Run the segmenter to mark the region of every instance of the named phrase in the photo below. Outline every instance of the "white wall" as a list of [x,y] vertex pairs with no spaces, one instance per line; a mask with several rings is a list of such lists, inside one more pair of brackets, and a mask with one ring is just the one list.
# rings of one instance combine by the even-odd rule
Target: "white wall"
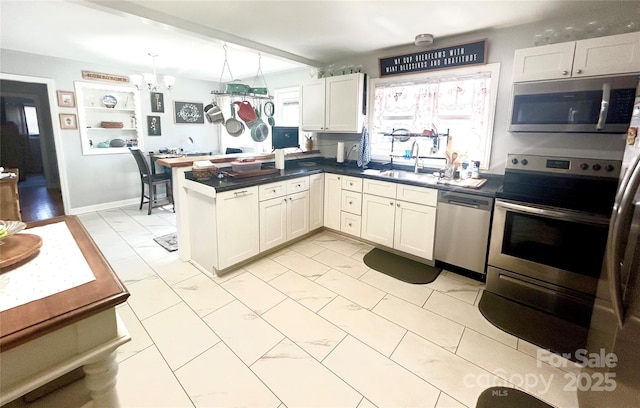
[[[433,48],[439,48],[486,38],[488,43],[488,63],[499,62],[501,67],[491,151],[490,173],[503,174],[507,153],[545,154],[610,159],[621,159],[624,146],[624,135],[596,134],[513,134],[506,131],[511,98],[513,56],[515,49],[534,47],[534,35],[543,32],[546,27],[563,27],[568,24],[581,25],[595,16],[576,16],[571,22],[550,20],[546,23],[529,24],[509,28],[483,31],[441,39],[436,38]],[[362,65],[365,72],[373,78],[379,77],[378,58],[415,52],[417,48],[413,44],[384,50],[350,59],[332,62],[336,66],[351,65]],[[346,149],[359,138],[355,135],[318,135],[318,144],[326,157],[335,157],[335,145],[337,140],[345,140]],[[609,21],[625,22],[630,17],[624,13],[638,13],[638,2],[612,2],[607,12]]]
[[[140,184],[139,175],[135,162],[130,154],[97,155],[83,156],[80,141],[79,130],[63,130],[61,134],[61,144],[55,147],[62,150],[66,168],[68,191],[67,204],[73,214],[95,206],[106,206],[140,197]],[[146,115],[161,115],[162,136],[150,137],[143,131],[144,147],[147,152],[169,147],[181,147],[189,151],[209,151],[218,152],[219,127],[208,123],[202,124],[175,124],[173,118],[173,100],[199,102],[206,105],[212,101],[210,91],[216,87],[216,83],[182,78],[178,78],[174,90],[170,93],[164,92],[165,113],[152,113],[149,93],[141,90],[142,114],[146,130]],[[81,70],[87,70],[122,75],[127,75],[135,73],[120,67],[104,66],[1,49],[0,54],[2,73],[46,78],[54,80],[56,90],[74,91],[74,81],[82,81]],[[65,113],[77,113],[77,108],[59,108],[56,101],[50,101],[52,109]],[[192,137],[194,145],[187,144],[187,137]]]

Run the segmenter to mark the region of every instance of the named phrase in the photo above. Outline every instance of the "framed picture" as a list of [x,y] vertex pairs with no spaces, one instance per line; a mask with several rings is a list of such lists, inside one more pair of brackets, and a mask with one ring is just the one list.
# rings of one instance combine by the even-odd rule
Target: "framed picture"
[[175,121],[176,124],[204,124],[204,107],[203,103],[187,102],[182,102],[174,101],[174,105]]
[[160,116],[147,116],[147,131],[149,136],[161,136],[161,120]]
[[60,125],[61,129],[77,129],[77,119],[76,114],[59,114]]
[[164,113],[164,105],[163,94],[158,92],[152,92],[150,93],[151,103],[151,111],[154,112]]
[[75,97],[74,92],[68,91],[57,91],[57,96],[58,106],[63,107],[74,107],[76,106],[75,101]]

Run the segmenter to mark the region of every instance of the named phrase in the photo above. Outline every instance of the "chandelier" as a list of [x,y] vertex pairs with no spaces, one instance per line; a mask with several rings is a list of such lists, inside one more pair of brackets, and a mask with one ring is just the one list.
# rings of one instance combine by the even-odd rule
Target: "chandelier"
[[131,82],[135,85],[137,89],[141,89],[144,83],[147,87],[149,91],[155,92],[163,89],[163,87],[168,91],[172,90],[175,84],[176,78],[173,76],[168,75],[164,75],[162,78],[163,85],[161,86],[158,82],[158,77],[156,71],[155,58],[159,55],[154,53],[147,53],[152,59],[153,69],[153,73],[144,73],[141,75],[131,75],[130,78]]

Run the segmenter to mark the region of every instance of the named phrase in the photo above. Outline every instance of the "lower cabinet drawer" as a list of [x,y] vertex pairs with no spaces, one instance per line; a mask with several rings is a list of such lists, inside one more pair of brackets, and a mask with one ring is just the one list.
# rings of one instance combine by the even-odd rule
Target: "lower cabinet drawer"
[[259,200],[262,201],[271,199],[285,195],[287,189],[286,182],[282,181],[281,182],[271,183],[259,186]]
[[362,194],[346,190],[342,190],[341,199],[341,210],[357,215],[361,215]]
[[399,184],[397,186],[397,193],[396,198],[399,200],[420,204],[436,207],[438,199],[438,191],[437,189],[414,186]]
[[348,213],[343,211],[341,214],[341,231],[360,238],[361,220],[361,216]]

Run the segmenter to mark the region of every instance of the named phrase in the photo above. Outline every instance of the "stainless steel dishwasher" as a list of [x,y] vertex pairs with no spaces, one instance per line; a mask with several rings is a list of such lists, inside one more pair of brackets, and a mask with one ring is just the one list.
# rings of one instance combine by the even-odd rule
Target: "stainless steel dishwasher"
[[493,206],[493,198],[478,195],[440,190],[438,198],[435,245],[435,260],[443,262],[485,275],[490,228],[491,214]]

